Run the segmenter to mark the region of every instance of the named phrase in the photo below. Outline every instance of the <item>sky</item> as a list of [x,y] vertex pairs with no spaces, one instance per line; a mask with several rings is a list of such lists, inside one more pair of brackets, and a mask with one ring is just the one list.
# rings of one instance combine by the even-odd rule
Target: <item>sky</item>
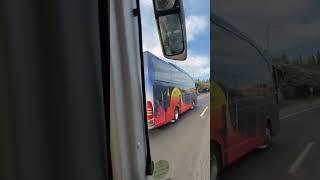
[[310,55],[320,49],[320,13],[319,9],[320,5],[320,0],[240,0],[223,0],[218,1],[214,1],[213,7],[212,9],[214,13],[220,16],[235,26],[241,31],[247,35],[263,48],[267,48],[267,26],[270,25],[270,50],[275,55],[285,53],[290,57],[295,57],[301,55]]
[[175,64],[183,69],[196,79],[200,79],[205,80],[209,79],[210,73],[210,0],[183,0],[184,6],[186,24],[187,38],[188,58],[184,61],[176,61],[167,59],[163,57],[158,33],[155,19],[154,14],[152,0],[140,0],[141,4],[142,25],[143,41],[143,50],[148,51],[154,54],[160,58]]

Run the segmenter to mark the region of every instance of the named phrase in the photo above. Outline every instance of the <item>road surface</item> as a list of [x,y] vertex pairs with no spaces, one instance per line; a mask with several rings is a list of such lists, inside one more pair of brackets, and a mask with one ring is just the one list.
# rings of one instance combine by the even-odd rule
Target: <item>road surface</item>
[[209,94],[205,94],[198,97],[198,103],[196,108],[187,112],[181,116],[179,120],[174,123],[170,123],[167,125],[150,131],[150,141],[152,157],[155,162],[159,160],[167,160],[170,166],[169,173],[165,179],[170,178],[173,180],[209,180],[210,153],[209,151],[210,119]]
[[274,143],[270,149],[264,151],[262,150],[253,152],[232,166],[224,170],[221,176],[221,180],[302,180],[320,180],[320,104],[314,104],[314,105],[300,109],[282,111],[281,116],[281,130],[280,135],[276,138]]

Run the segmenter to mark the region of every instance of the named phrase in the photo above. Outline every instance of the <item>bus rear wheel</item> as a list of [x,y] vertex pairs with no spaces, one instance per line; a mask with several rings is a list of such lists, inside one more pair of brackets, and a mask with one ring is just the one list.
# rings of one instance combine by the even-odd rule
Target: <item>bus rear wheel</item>
[[170,122],[174,122],[179,119],[179,109],[180,108],[176,107],[174,113],[174,117],[172,121]]
[[195,107],[195,101],[193,99],[192,104],[191,110],[192,108],[192,111]]
[[210,157],[210,180],[218,180],[218,175],[220,171],[221,165],[220,155],[218,150],[216,146],[214,144],[211,148]]
[[270,147],[272,143],[273,137],[272,139],[272,134],[271,123],[268,123],[265,129],[265,135],[266,139],[264,144],[259,147],[259,149],[266,149]]
[[179,108],[177,107],[176,106],[174,119],[177,120],[179,119]]

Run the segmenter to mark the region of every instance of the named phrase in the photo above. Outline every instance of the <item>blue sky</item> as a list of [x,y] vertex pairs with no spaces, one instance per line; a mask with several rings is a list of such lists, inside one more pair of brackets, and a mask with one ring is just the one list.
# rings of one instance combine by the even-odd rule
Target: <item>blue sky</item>
[[188,56],[186,61],[174,61],[166,59],[162,56],[162,52],[155,21],[153,10],[152,0],[140,0],[141,4],[142,21],[143,39],[143,47],[144,51],[149,51],[159,57],[167,61],[174,63],[182,68],[187,71],[190,75],[196,79],[209,79],[210,73],[210,17],[209,19],[210,11],[210,0],[184,0],[184,6],[186,21],[187,34],[188,52]]

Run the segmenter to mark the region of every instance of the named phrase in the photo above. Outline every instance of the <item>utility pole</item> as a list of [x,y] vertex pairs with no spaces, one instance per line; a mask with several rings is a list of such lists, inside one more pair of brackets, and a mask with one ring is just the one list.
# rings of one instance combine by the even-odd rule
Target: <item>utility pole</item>
[[266,49],[270,52],[271,52],[270,48],[270,44],[271,36],[270,38],[271,34],[271,25],[269,24],[267,24],[266,31]]

